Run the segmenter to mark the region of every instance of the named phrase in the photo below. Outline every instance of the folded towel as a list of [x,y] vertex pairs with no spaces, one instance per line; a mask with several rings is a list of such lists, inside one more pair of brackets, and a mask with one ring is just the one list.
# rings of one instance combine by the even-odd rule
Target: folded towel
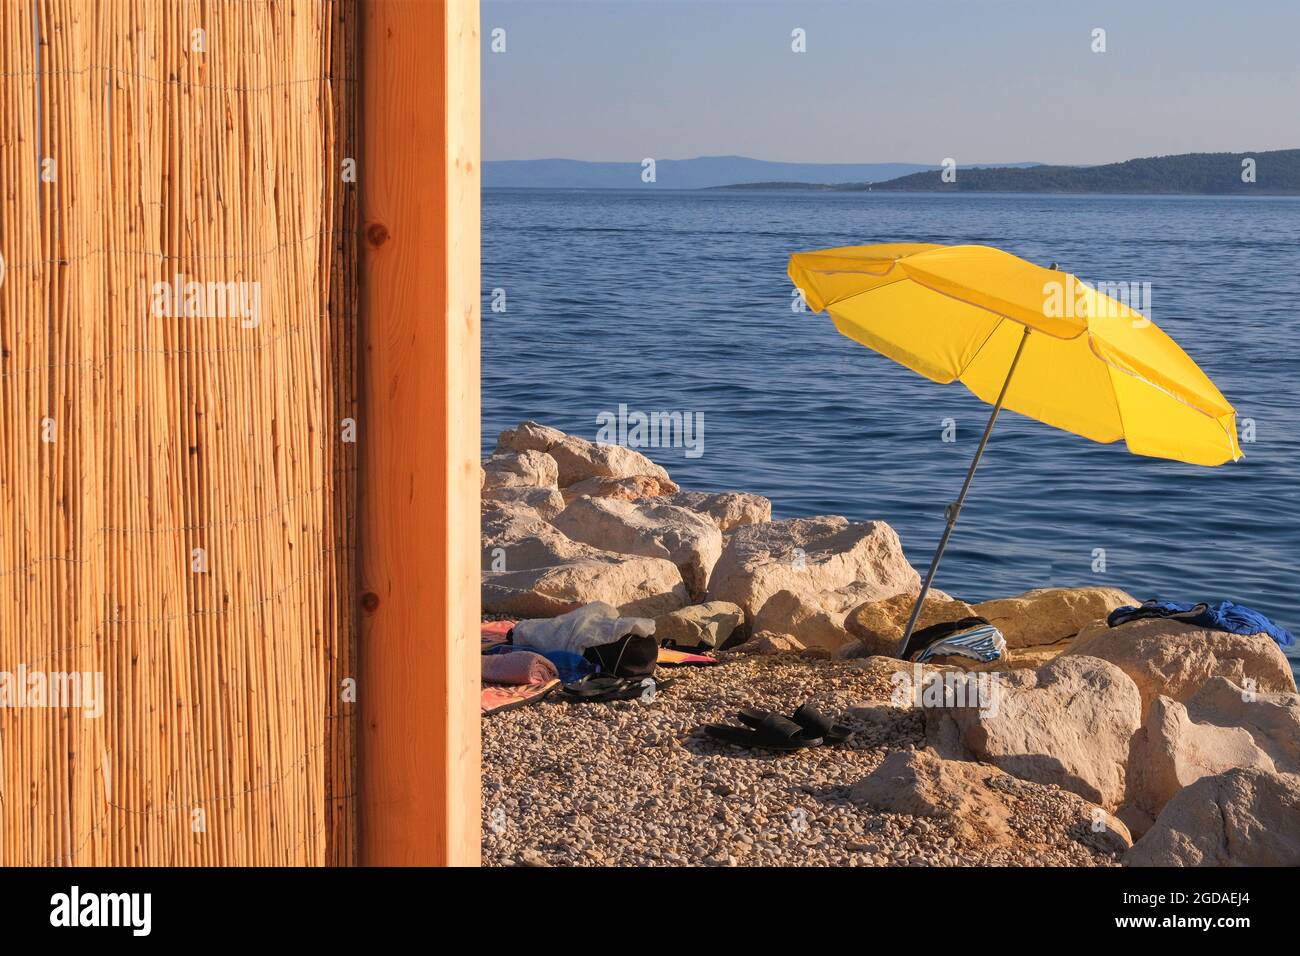
[[517,685],[539,683],[558,678],[556,666],[540,654],[523,651],[517,651],[512,653],[483,655],[481,659],[482,673],[482,680],[487,683]]
[[563,651],[539,651],[510,644],[499,644],[491,646],[484,645],[483,655],[517,654],[524,653],[540,654],[554,665],[561,681],[565,683],[576,681],[587,675],[595,672],[596,666],[581,655]]

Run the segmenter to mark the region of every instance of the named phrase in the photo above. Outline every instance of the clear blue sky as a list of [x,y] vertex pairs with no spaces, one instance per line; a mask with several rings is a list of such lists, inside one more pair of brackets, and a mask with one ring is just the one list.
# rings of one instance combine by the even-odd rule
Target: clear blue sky
[[[567,158],[628,161],[731,154],[786,161],[960,163],[1015,161],[1098,163],[1149,155],[1201,151],[1252,151],[1300,146],[1300,0],[1088,0],[782,0],[591,0],[482,1],[483,158],[487,159]],[[506,29],[507,52],[495,55],[488,47],[494,27]],[[1107,30],[1107,53],[1090,51],[1094,27]],[[807,33],[807,53],[790,52],[792,28]]]

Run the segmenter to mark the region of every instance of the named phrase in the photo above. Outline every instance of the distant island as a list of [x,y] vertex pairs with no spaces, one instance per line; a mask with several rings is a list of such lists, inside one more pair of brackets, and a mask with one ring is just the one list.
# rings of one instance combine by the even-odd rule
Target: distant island
[[[1300,195],[1300,148],[1249,153],[1195,153],[1143,158],[1096,166],[1029,165],[1014,167],[957,167],[955,181],[945,182],[938,168],[876,182],[812,183],[792,181],[765,181],[714,187],[722,189],[859,192],[864,191],[1159,194],[1226,195]],[[1249,171],[1253,174],[1248,182],[1242,174]]]
[[[640,162],[603,162],[569,159],[500,160],[483,162],[482,183],[484,188],[618,189],[666,189],[689,190],[763,181],[785,181],[797,184],[869,184],[939,169],[938,165],[907,163],[864,163],[852,164],[777,162],[741,156],[705,156],[687,159],[655,159],[653,182],[643,180],[644,165]],[[996,168],[999,164],[985,164],[987,168]]]

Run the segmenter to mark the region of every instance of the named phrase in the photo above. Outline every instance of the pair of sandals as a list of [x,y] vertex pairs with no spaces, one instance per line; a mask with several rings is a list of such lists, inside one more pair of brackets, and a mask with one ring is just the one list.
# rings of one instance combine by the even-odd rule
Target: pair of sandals
[[768,711],[754,708],[744,708],[735,715],[743,726],[727,724],[706,724],[704,730],[709,736],[721,741],[741,747],[787,752],[822,745],[842,744],[852,733],[851,728],[835,722],[819,712],[809,703],[805,703],[788,717]]

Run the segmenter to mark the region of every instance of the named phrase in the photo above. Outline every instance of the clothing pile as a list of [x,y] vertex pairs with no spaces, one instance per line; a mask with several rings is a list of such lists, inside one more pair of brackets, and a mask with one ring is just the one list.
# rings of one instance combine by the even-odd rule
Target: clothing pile
[[483,675],[482,715],[540,701],[558,688],[567,700],[586,702],[639,699],[649,701],[670,682],[656,678],[656,666],[717,664],[717,658],[657,646],[654,619],[620,616],[614,607],[604,602],[594,602],[557,618],[484,623],[482,633]]
[[1229,601],[1214,603],[1183,603],[1151,599],[1138,606],[1126,605],[1117,608],[1107,616],[1108,627],[1116,627],[1128,622],[1148,618],[1166,618],[1201,627],[1242,635],[1267,634],[1282,648],[1293,646],[1297,641],[1289,631],[1275,624],[1263,614],[1251,608]]
[[1006,652],[1006,641],[1001,631],[981,616],[970,616],[955,621],[939,623],[913,632],[901,656],[905,660],[924,663],[940,657],[959,656],[971,659],[981,663],[987,663],[1000,659]]

